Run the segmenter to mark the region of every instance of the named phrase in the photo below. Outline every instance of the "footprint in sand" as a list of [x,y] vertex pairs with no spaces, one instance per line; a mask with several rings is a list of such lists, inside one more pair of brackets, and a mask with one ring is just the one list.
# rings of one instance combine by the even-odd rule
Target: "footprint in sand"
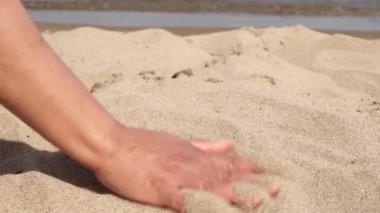
[[256,81],[261,81],[267,83],[268,83],[273,86],[275,86],[277,84],[274,78],[270,76],[263,74],[252,74],[248,76],[247,75],[246,79],[254,79]]
[[185,76],[190,77],[194,75],[193,70],[189,68],[182,70],[173,74],[172,77],[172,79],[176,79],[182,76]]
[[215,56],[214,57],[211,61],[206,61],[204,67],[207,68],[213,65],[214,65],[219,62],[220,59]]
[[116,82],[120,80],[122,76],[122,74],[120,73],[114,73],[110,75],[112,76],[107,77],[106,80],[99,82],[94,83],[91,88],[90,91],[92,93],[96,92],[99,89],[103,88]]
[[146,80],[162,81],[164,80],[164,77],[162,76],[157,76],[155,72],[156,71],[144,71],[137,74],[139,75],[141,79]]
[[208,78],[204,81],[212,83],[217,83],[224,82],[222,80],[215,78]]
[[366,104],[366,105],[362,107],[357,109],[356,111],[360,113],[366,112],[371,114],[373,113],[380,112],[380,101],[374,101],[376,100],[372,101],[368,104]]

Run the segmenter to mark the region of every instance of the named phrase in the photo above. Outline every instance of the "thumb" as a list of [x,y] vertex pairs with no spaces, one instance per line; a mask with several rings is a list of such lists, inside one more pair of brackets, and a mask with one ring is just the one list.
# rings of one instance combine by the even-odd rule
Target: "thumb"
[[224,140],[222,141],[216,142],[200,141],[196,141],[190,142],[192,145],[201,150],[209,153],[213,153],[226,154],[230,153],[234,150],[234,146],[232,142],[230,141]]

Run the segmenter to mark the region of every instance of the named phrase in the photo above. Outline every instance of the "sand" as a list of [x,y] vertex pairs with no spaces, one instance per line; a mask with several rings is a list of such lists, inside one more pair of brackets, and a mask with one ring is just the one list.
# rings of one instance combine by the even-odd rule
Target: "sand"
[[[236,183],[233,188],[245,199],[254,195],[263,197],[265,202],[256,212],[379,212],[380,204],[380,40],[367,40],[341,35],[331,35],[313,31],[301,26],[261,29],[250,28],[193,36],[178,36],[162,29],[150,29],[127,33],[108,31],[88,27],[43,34],[45,38],[106,109],[124,124],[131,126],[174,133],[185,139],[232,139],[236,144],[237,152],[264,165],[266,173],[254,177],[256,185]],[[170,211],[137,204],[115,196],[103,188],[90,172],[66,157],[32,130],[4,109],[0,107],[0,212],[166,212]],[[207,193],[187,191],[186,212],[244,212],[248,209],[230,206],[216,197]],[[277,183],[283,188],[277,199],[272,200],[266,197],[265,189],[269,183]]]

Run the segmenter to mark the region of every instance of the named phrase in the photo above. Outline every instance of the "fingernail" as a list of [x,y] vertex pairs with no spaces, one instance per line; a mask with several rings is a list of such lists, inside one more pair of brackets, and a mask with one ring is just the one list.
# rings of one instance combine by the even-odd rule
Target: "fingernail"
[[272,186],[269,188],[269,193],[271,197],[276,197],[278,194],[280,190],[280,187],[276,185]]
[[262,199],[260,198],[254,198],[251,204],[251,205],[253,208],[257,208],[261,206],[262,204]]
[[233,204],[237,204],[241,203],[241,200],[239,198],[235,197],[234,196],[231,200],[231,201]]

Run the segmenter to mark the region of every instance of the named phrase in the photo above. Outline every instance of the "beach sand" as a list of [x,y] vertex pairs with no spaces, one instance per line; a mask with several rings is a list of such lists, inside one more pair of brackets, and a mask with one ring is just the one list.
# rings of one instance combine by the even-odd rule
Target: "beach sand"
[[[342,212],[379,212],[380,205],[380,39],[367,40],[339,34],[333,35],[316,32],[301,26],[261,29],[250,28],[207,34],[188,36],[178,36],[162,29],[149,29],[126,33],[89,28],[82,28],[43,34],[59,55],[77,75],[105,108],[120,121],[129,126],[169,132],[188,140],[208,140],[229,139],[234,141],[238,153],[264,165],[265,173],[254,177],[255,185],[236,183],[233,187],[245,200],[255,195],[264,198],[264,205],[253,212]],[[4,109],[0,107],[0,212],[166,212],[170,211],[137,204],[115,196],[103,188],[91,173],[63,155],[36,133]],[[214,212],[243,212],[249,210],[230,206],[216,197],[207,193],[187,191],[186,210],[191,213]],[[277,199],[269,199],[265,192],[269,182],[281,185],[281,191]]]

